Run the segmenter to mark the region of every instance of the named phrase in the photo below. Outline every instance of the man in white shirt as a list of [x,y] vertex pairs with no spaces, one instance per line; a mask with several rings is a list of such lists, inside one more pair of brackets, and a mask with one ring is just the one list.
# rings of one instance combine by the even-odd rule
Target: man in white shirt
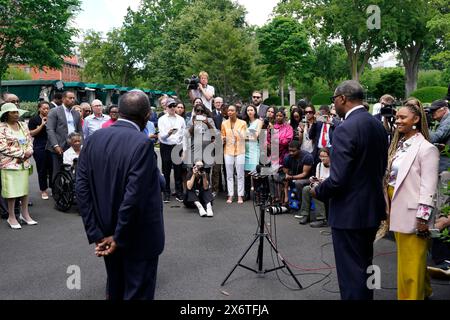
[[87,116],[84,120],[83,129],[84,139],[86,139],[90,136],[96,131],[102,127],[103,123],[107,122],[111,118],[108,116],[103,114],[103,105],[101,101],[97,99],[96,99],[92,101],[91,106],[93,111],[93,115]]
[[189,96],[191,100],[191,102],[193,102],[195,98],[201,98],[205,107],[209,109],[209,111],[212,111],[212,107],[211,103],[213,98],[215,94],[215,90],[213,86],[208,85],[208,80],[209,76],[208,75],[205,71],[201,71],[199,74],[200,85],[199,83],[198,89],[194,90],[189,90]]
[[[174,170],[175,187],[176,193],[176,198],[179,202],[183,202],[182,166],[182,163],[180,154],[182,150],[183,141],[186,123],[184,119],[175,113],[175,107],[177,106],[177,102],[173,98],[168,98],[166,102],[166,114],[159,118],[158,122],[160,149],[162,164],[162,171],[166,182],[164,192],[164,202],[166,203],[170,202],[171,189],[170,188],[170,178],[172,167]],[[174,152],[174,158],[172,158],[173,148],[180,148]]]

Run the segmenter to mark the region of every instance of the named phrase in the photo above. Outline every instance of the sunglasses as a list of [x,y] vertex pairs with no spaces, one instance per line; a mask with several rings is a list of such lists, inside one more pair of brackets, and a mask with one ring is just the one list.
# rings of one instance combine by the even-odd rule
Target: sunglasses
[[197,114],[202,113],[204,113],[204,110],[202,109],[199,109],[195,110],[196,115]]
[[333,103],[334,103],[336,98],[340,96],[342,96],[342,93],[341,95],[337,95],[330,98],[330,99],[332,102]]
[[85,113],[92,113],[92,111],[90,110],[84,110]]
[[168,108],[175,108],[176,106],[176,104],[171,104],[166,107]]

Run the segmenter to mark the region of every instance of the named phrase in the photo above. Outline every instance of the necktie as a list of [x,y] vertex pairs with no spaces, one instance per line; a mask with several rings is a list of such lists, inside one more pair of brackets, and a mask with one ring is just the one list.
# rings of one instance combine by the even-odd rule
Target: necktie
[[322,144],[323,149],[324,148],[327,147],[327,142],[326,138],[327,132],[327,124],[325,123],[323,123],[322,142],[321,140]]

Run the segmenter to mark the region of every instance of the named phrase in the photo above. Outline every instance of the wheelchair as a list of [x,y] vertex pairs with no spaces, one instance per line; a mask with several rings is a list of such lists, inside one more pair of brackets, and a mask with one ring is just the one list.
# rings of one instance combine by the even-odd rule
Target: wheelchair
[[76,169],[77,159],[74,159],[74,162],[72,166],[65,164],[62,165],[60,171],[56,175],[53,184],[52,192],[55,203],[55,208],[60,211],[67,212],[72,206],[75,201],[75,185]]

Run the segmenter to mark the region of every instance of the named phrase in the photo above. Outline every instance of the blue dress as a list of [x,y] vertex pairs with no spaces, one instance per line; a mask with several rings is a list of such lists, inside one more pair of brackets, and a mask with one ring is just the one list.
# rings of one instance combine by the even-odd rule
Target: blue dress
[[[246,171],[254,171],[259,163],[260,152],[259,141],[252,141],[246,140],[245,164],[244,169]],[[247,130],[247,135],[253,136],[257,131],[259,135],[260,125],[261,120],[257,119],[250,123]]]

